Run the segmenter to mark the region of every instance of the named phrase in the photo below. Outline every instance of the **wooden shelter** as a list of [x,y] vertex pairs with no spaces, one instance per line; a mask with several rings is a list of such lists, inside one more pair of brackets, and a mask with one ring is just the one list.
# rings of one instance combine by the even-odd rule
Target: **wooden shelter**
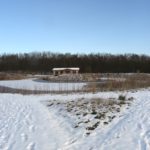
[[58,75],[67,74],[78,74],[79,72],[79,68],[75,67],[77,68],[73,67],[75,68],[54,68],[52,69],[53,73],[53,75],[58,76]]

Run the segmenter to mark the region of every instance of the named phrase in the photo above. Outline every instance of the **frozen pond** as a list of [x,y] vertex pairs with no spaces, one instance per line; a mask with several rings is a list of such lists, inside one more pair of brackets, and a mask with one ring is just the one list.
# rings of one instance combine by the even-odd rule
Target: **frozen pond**
[[46,91],[72,91],[81,90],[86,83],[69,83],[71,82],[67,83],[57,83],[49,82],[41,80],[33,79],[26,79],[22,80],[14,80],[0,81],[0,86],[4,86],[17,89],[31,90]]

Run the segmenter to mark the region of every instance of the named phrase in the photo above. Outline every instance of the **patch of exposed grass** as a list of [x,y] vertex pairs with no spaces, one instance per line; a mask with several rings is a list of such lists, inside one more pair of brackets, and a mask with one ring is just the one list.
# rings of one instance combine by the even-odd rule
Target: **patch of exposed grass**
[[120,95],[119,94],[118,99],[111,99],[113,98],[107,99],[96,98],[90,99],[85,99],[83,98],[78,100],[72,101],[63,101],[63,102],[58,100],[51,102],[50,102],[46,105],[50,108],[54,108],[56,111],[56,107],[60,113],[63,117],[66,116],[75,123],[73,123],[74,128],[78,128],[80,127],[84,128],[88,136],[93,130],[94,130],[100,126],[105,125],[105,126],[109,124],[113,119],[117,117],[117,114],[119,114],[121,110],[121,109],[124,105],[128,106],[131,102],[130,98],[127,99],[126,96],[122,95]]

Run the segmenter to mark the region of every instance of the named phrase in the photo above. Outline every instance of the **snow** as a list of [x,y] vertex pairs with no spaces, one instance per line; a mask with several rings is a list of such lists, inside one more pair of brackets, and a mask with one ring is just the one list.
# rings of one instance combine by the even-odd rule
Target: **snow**
[[[68,94],[62,94],[32,95],[8,94],[0,93],[0,150],[19,150],[17,149],[26,150],[86,150],[84,149],[91,150],[89,149],[96,150],[134,150],[132,149],[141,150],[149,150],[150,148],[150,89],[142,89],[137,91],[119,92],[101,92],[93,94],[92,93]],[[134,100],[129,108],[120,112],[119,116],[114,119],[110,124],[96,128],[89,136],[85,136],[83,128],[77,129],[71,126],[73,121],[62,115],[66,113],[64,111],[60,113],[56,107],[55,111],[50,109],[45,105],[47,101],[51,101],[58,100],[63,102],[81,99],[86,98],[84,99],[97,98],[117,98],[119,94],[126,95],[128,98],[133,96]],[[19,86],[23,88],[23,82],[26,88],[31,86],[35,82],[31,80],[21,80],[20,82],[14,81],[3,82],[1,81],[0,85],[7,85],[15,87]],[[30,86],[26,84],[30,82]]]
[[55,68],[51,69],[54,71],[67,70],[65,69],[73,70],[77,70],[78,72],[79,68],[75,67],[71,67],[73,68]]
[[5,86],[18,89],[34,90],[47,91],[67,91],[78,90],[82,89],[85,84],[86,86],[86,83],[69,83],[71,82],[67,83],[54,83],[41,80],[35,79],[22,79],[24,80],[20,80],[0,81],[0,85],[3,86]]
[[36,97],[32,96],[27,96],[7,94],[1,94],[0,97],[0,111],[1,109],[0,116],[0,149],[5,150],[3,149],[19,150],[17,149],[28,150],[35,150],[33,149],[39,150],[44,149],[42,150],[56,149],[57,147],[61,147],[64,143],[68,139],[69,135],[68,131],[63,129],[57,121],[56,116],[49,114],[48,110],[36,100]]
[[92,135],[85,139],[79,140],[75,143],[71,145],[70,145],[65,149],[88,149],[90,148],[96,150],[100,149],[103,150],[127,150],[125,149],[132,150],[134,149],[139,150],[149,150],[150,148],[150,117],[149,119],[150,111],[150,90],[145,90],[147,91],[139,91],[135,93],[128,93],[128,96],[133,96],[136,100],[135,102],[128,111],[126,110],[121,116],[121,117],[115,120],[107,128],[99,130],[96,130]]

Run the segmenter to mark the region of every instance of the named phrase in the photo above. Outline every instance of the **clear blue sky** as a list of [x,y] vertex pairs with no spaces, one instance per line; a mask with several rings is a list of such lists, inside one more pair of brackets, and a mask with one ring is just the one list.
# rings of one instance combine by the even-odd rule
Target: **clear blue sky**
[[78,53],[89,53],[93,52],[106,53],[139,53],[150,54],[150,0],[0,0],[0,52],[13,53],[37,51],[65,52]]

